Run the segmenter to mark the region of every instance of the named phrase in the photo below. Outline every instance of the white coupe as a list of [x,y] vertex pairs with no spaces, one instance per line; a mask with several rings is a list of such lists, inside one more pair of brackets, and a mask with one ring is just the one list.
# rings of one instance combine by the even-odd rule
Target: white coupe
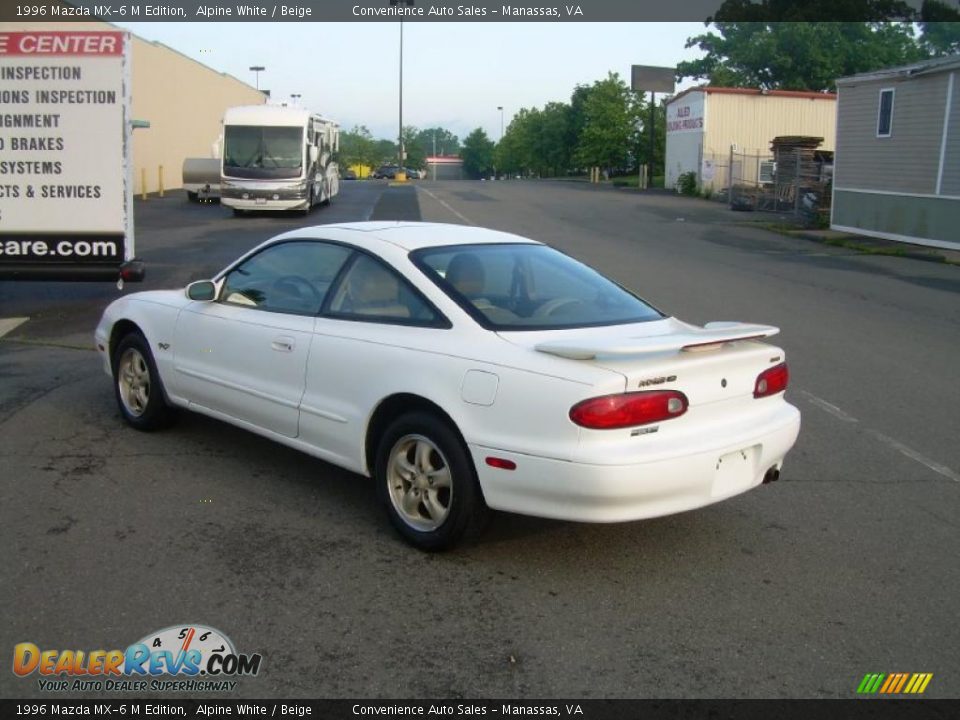
[[96,341],[125,421],[141,431],[165,426],[179,407],[219,418],[373,479],[392,523],[413,546],[432,550],[451,546],[487,508],[573,521],[616,522],[666,515],[711,504],[775,479],[799,432],[800,412],[783,399],[789,376],[783,350],[761,341],[779,331],[766,325],[716,322],[700,327],[669,317],[592,269],[546,245],[514,235],[474,227],[420,223],[371,222],[302,228],[274,237],[240,258],[211,280],[195,282],[180,290],[138,292],[110,303],[96,330]]

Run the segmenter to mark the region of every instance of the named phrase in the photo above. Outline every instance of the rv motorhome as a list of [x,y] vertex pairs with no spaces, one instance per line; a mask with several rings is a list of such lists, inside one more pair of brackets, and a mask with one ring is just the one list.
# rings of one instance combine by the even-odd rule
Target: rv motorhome
[[339,125],[303,108],[258,105],[229,108],[224,115],[221,160],[221,202],[238,214],[248,210],[298,210],[306,213],[316,204],[326,204],[339,191],[339,173],[334,157],[339,145]]

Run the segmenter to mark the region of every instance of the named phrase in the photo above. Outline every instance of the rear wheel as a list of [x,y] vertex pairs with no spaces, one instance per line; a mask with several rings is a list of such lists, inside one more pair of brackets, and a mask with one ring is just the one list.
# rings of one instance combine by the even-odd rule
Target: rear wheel
[[433,415],[417,412],[401,416],[388,427],[378,445],[374,475],[379,494],[392,524],[407,542],[422,550],[433,551],[449,548],[460,540],[472,522],[482,520],[486,510],[471,461],[460,439],[448,425]]
[[175,419],[174,409],[167,404],[162,384],[147,342],[140,332],[131,332],[120,340],[113,355],[113,366],[115,394],[122,416],[127,423],[138,430],[149,431],[166,427]]

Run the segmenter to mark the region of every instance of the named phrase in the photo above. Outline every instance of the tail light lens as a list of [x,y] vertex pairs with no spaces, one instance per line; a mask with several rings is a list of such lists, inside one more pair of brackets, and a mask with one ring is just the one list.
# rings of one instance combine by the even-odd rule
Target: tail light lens
[[604,430],[638,426],[671,419],[683,415],[688,407],[687,397],[679,391],[645,391],[602,396],[582,401],[571,408],[569,416],[574,423],[585,428]]
[[760,398],[770,396],[782,392],[787,388],[789,380],[789,371],[786,363],[782,363],[764,371],[757,377],[753,394],[755,398]]

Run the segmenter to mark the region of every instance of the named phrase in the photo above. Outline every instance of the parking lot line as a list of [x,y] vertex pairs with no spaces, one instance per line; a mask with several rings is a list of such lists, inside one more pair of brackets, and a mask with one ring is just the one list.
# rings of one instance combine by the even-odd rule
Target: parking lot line
[[[873,429],[867,428],[866,432],[907,457],[923,465],[937,473],[956,482],[960,482],[960,476],[950,468],[930,459],[893,438]],[[833,404],[806,391],[801,390],[797,392],[804,397],[811,403],[840,420],[845,422],[856,423],[860,421]]]
[[859,421],[857,419],[849,415],[836,406],[806,391],[800,390],[799,394],[804,396],[808,401],[837,418],[845,422],[849,422],[854,423]]
[[417,186],[417,190],[427,194],[449,211],[469,225],[475,225],[475,223],[447,203],[432,192],[423,187]]
[[15,329],[22,324],[28,321],[30,317],[18,317],[14,318],[0,318],[0,337],[2,337]]
[[924,465],[935,472],[948,478],[956,482],[960,482],[960,476],[950,468],[934,461],[926,457],[918,452],[894,439],[876,430],[868,429],[867,432],[904,455]]

